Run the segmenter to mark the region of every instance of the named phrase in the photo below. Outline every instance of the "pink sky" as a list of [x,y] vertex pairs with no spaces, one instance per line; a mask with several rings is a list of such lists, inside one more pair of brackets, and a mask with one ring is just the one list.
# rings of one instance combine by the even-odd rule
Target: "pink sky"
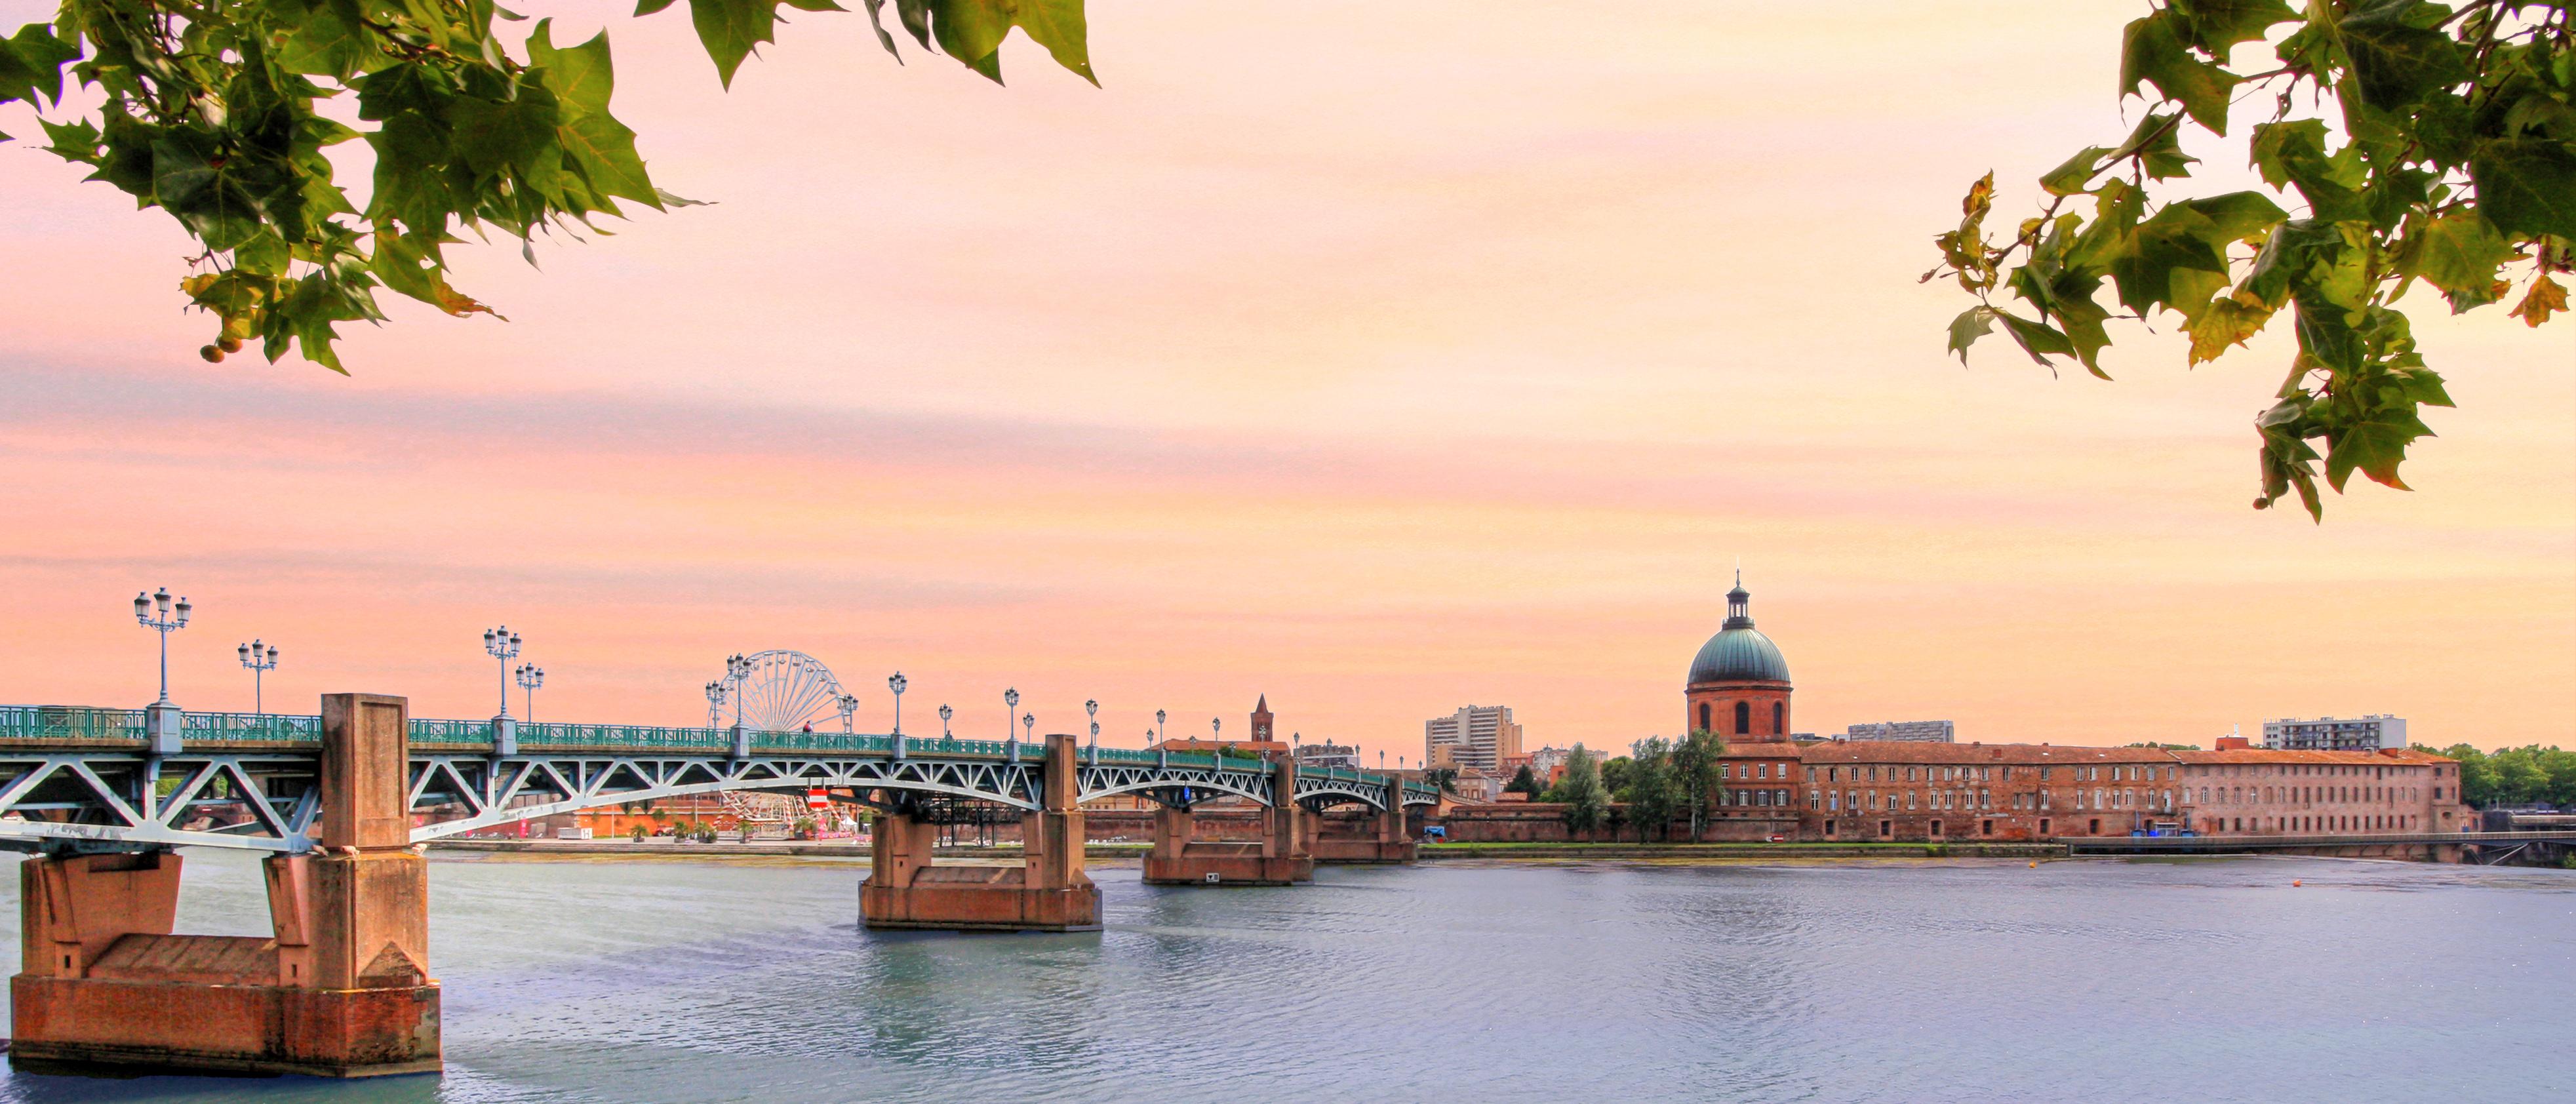
[[[888,671],[908,674],[908,729],[951,701],[961,735],[1000,736],[1002,688],[1018,686],[1045,731],[1072,731],[1096,696],[1108,742],[1134,745],[1156,707],[1194,734],[1267,694],[1283,727],[1419,759],[1422,720],[1468,703],[1513,705],[1532,742],[1618,747],[1679,724],[1683,669],[1718,621],[1734,561],[1797,679],[1797,729],[1949,717],[1966,740],[2201,741],[2272,716],[2398,712],[2423,742],[2568,743],[2576,713],[2576,333],[2409,298],[2423,345],[2458,401],[2406,469],[2414,495],[2368,487],[2330,501],[2327,524],[2255,510],[2251,420],[2283,372],[2286,333],[2190,372],[2172,325],[2117,327],[2108,383],[2051,376],[1997,344],[1964,370],[1941,351],[1956,287],[1916,284],[1968,181],[1994,167],[2017,218],[2040,171],[2126,129],[2112,94],[2122,10],[2064,3],[1644,4],[1582,23],[1560,5],[1307,3],[1095,4],[1096,90],[1015,39],[999,89],[943,59],[886,60],[859,16],[803,15],[721,95],[680,14],[608,23],[620,65],[616,104],[664,187],[717,205],[642,216],[591,242],[459,251],[459,284],[513,319],[458,321],[394,300],[395,324],[347,340],[348,379],[299,361],[197,361],[212,324],[180,310],[178,228],[22,141],[0,146],[0,273],[0,701],[138,705],[152,697],[152,636],[126,619],[134,591],[164,584],[196,600],[197,623],[173,638],[174,698],[193,709],[249,708],[233,645],[258,634],[283,648],[268,702],[305,712],[324,690],[405,693],[418,716],[488,716],[496,677],[479,633],[506,620],[550,673],[540,718],[691,724],[727,652],[796,647],[830,662],[884,728]],[[556,41],[588,35],[596,5],[536,4],[568,15]],[[0,0],[0,24],[42,17],[52,4]],[[2204,148],[2225,191],[2242,154]]]

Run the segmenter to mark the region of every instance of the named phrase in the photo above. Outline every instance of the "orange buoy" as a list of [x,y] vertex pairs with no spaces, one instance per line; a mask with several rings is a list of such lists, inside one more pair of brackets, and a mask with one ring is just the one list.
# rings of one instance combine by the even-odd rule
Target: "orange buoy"
[[2032,869],[2036,869],[2037,864],[2035,860],[2029,863],[2029,867]]
[[2304,883],[2299,880],[2293,880],[2293,888],[2301,887]]

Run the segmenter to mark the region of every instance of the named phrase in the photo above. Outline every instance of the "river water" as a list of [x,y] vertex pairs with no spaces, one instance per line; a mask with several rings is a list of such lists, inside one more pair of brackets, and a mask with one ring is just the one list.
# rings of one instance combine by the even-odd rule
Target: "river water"
[[[1108,930],[1080,935],[866,934],[854,925],[860,863],[805,860],[584,860],[439,855],[433,863],[432,971],[444,982],[446,1076],[357,1081],[0,1077],[3,1101],[661,1102],[958,1101],[1905,1101],[2383,1101],[2576,1099],[2576,872],[2300,859],[1728,865],[1577,864],[1324,868],[1315,886],[1281,889],[1146,888],[1133,865],[1096,867]],[[190,852],[180,930],[259,934],[267,923],[255,864],[240,856]],[[16,969],[14,877],[5,902],[7,965]]]

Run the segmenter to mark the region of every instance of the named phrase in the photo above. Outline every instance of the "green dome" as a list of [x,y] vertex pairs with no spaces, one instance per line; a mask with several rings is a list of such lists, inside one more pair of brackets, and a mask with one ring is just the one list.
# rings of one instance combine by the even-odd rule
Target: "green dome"
[[1739,585],[1729,593],[1729,616],[1722,629],[1700,648],[1689,669],[1687,684],[1764,681],[1786,683],[1791,680],[1785,660],[1776,645],[1755,627],[1749,612],[1749,594]]

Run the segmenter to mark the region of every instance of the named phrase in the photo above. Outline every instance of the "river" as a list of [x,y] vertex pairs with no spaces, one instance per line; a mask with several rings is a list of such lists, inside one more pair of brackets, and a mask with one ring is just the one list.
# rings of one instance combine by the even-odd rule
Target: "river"
[[[1133,865],[1098,866],[1107,931],[1075,935],[867,934],[854,925],[861,863],[820,860],[595,860],[439,855],[433,859],[432,971],[444,982],[446,1075],[348,1083],[311,1080],[0,1078],[0,1101],[524,1102],[1155,1101],[1955,1101],[2384,1101],[2576,1099],[2576,872],[2305,859],[1978,861],[1724,865],[1438,863],[1409,868],[1324,868],[1312,888],[1146,888]],[[221,934],[264,933],[266,911],[252,860],[190,851],[180,930]],[[5,955],[15,971],[15,879],[7,879]]]

